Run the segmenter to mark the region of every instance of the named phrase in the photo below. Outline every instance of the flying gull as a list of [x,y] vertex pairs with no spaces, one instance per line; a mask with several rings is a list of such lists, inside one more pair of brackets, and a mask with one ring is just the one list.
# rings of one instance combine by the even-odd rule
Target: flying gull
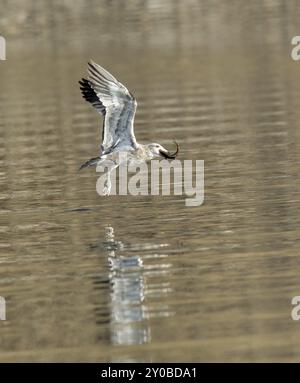
[[[128,160],[133,162],[148,161],[158,157],[162,157],[168,159],[174,159],[179,151],[179,146],[175,141],[176,151],[171,153],[161,145],[156,143],[144,144],[139,144],[136,139],[134,133],[134,119],[137,103],[130,91],[106,70],[91,60],[88,64],[88,77],[79,81],[81,91],[84,99],[93,105],[97,112],[103,116],[102,141],[100,155],[85,162],[80,168],[80,170],[86,167],[101,164],[108,162],[114,163],[116,167],[120,165],[118,161],[120,152],[126,153]],[[108,184],[104,194],[109,194],[111,185]]]

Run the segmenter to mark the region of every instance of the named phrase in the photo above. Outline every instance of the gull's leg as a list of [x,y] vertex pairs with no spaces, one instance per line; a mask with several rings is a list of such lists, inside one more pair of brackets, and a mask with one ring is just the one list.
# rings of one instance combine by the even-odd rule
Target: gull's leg
[[[113,162],[111,160],[110,163],[108,167],[107,168],[106,175],[107,173],[107,178],[105,184],[104,183],[103,194],[105,196],[109,196],[111,192],[112,183],[111,182],[111,172],[120,165]],[[114,181],[116,178],[115,177],[114,175]]]
[[107,179],[103,189],[103,196],[109,196],[111,191],[111,185],[112,187],[111,180],[110,174],[111,170],[107,170]]

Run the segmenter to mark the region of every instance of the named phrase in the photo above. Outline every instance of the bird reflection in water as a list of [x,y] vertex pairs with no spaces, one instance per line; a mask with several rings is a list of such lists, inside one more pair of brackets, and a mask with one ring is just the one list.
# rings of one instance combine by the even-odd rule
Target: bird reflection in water
[[108,254],[109,270],[109,278],[111,285],[111,340],[113,344],[127,345],[136,344],[141,344],[149,342],[151,338],[150,328],[147,323],[146,310],[144,303],[145,282],[143,273],[144,269],[143,262],[140,256],[137,255],[125,256],[117,254],[123,251],[124,247],[123,243],[115,240],[114,231],[112,227],[108,226],[105,230],[105,246]]

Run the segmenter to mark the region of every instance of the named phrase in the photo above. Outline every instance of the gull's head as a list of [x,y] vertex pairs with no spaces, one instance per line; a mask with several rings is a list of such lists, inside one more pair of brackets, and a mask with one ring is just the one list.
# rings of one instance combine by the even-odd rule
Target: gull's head
[[179,146],[176,141],[175,143],[176,145],[176,149],[173,153],[169,151],[161,145],[156,143],[152,143],[148,145],[148,148],[153,156],[154,157],[162,157],[168,159],[175,159],[179,151]]

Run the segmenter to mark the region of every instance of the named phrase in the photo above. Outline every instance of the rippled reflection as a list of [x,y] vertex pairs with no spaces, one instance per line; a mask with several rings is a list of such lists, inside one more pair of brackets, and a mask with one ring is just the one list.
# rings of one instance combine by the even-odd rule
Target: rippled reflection
[[[160,307],[156,307],[154,313],[147,305],[147,295],[153,296],[156,293],[163,295],[171,292],[170,288],[166,288],[163,277],[167,275],[170,270],[167,264],[144,266],[143,257],[147,258],[147,250],[160,248],[166,245],[138,244],[125,245],[120,241],[116,240],[113,227],[107,226],[105,229],[105,246],[108,256],[109,270],[110,292],[111,300],[110,304],[111,318],[111,340],[113,344],[140,344],[149,342],[151,339],[151,331],[148,319],[152,317],[167,316],[172,314],[169,310],[167,305]],[[162,275],[162,281],[157,285],[152,285],[150,278],[152,273],[154,273]],[[142,256],[131,253],[136,252],[143,254]],[[127,255],[121,254],[127,249]]]
[[[109,277],[111,288],[111,341],[115,344],[141,344],[150,341],[150,329],[147,323],[145,315],[144,297],[145,291],[145,282],[143,272],[143,262],[140,256],[124,256],[119,254],[124,247],[121,241],[116,241],[113,227],[106,227],[106,246],[110,271]],[[136,324],[143,321],[140,326]]]

